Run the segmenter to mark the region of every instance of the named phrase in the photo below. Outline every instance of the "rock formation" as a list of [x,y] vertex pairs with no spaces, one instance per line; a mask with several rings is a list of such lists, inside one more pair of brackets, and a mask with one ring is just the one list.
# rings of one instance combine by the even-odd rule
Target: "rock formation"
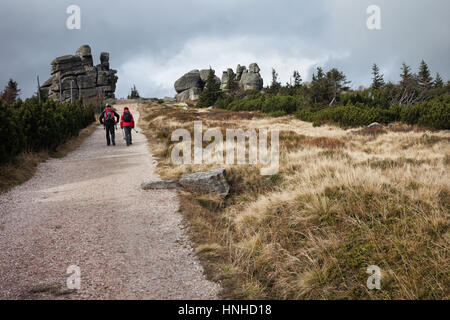
[[[236,73],[230,68],[223,72],[221,80],[216,75],[215,78],[220,85],[220,89],[226,89],[230,77],[234,76],[236,81],[241,89],[246,90],[252,90],[261,91],[263,88],[263,80],[260,74],[260,67],[255,63],[251,63],[248,69],[244,66],[237,65]],[[205,69],[203,70],[192,70],[184,75],[175,82],[174,86],[177,93],[175,97],[176,101],[180,102],[188,100],[194,101],[198,99],[206,84],[209,73],[209,69]]]
[[235,79],[239,86],[243,90],[252,90],[261,91],[263,88],[263,80],[260,74],[260,67],[255,63],[251,63],[248,69],[244,66],[238,65],[236,69],[236,74],[234,74],[233,70],[229,69],[223,72],[221,89],[227,89],[228,80],[230,76],[234,75]]
[[236,69],[236,81],[240,81],[241,79],[242,73],[246,70],[248,69],[244,66],[240,66],[239,63]]
[[234,73],[232,69],[230,68],[228,68],[227,71],[224,71],[222,76],[221,85],[221,89],[226,89],[228,84],[229,79],[234,76],[236,78]]
[[52,100],[70,101],[71,97],[74,100],[79,98],[86,99],[98,97],[110,98],[114,98],[114,95],[118,78],[116,75],[117,71],[110,69],[109,60],[109,53],[103,52],[100,56],[100,64],[94,67],[91,49],[88,45],[84,45],[77,50],[75,55],[68,55],[56,58],[52,61],[51,78],[42,84],[41,88]]
[[[205,69],[200,71],[198,70],[193,70],[187,73],[177,80],[174,85],[177,94],[175,97],[178,102],[183,101],[190,100],[194,101],[198,99],[206,84],[210,69]],[[220,84],[220,79],[215,76],[216,81]],[[213,73],[216,72],[212,69]]]
[[259,66],[255,63],[250,64],[250,65],[248,70],[243,70],[242,75],[241,73],[240,81],[239,83],[241,88],[245,90],[252,90],[261,91],[263,87],[263,80],[259,72],[260,72]]

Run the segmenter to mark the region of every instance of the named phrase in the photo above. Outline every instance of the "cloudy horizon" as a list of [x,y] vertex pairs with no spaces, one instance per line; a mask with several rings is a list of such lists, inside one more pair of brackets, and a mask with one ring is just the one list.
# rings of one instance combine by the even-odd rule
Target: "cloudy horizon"
[[[354,88],[370,85],[372,63],[378,64],[387,81],[398,81],[401,63],[405,62],[416,72],[422,58],[427,62],[434,76],[438,71],[446,82],[450,78],[449,45],[450,22],[448,16],[450,4],[447,0],[423,1],[352,0],[284,1],[229,0],[218,3],[205,0],[183,1],[179,0],[153,1],[138,0],[118,3],[103,0],[91,1],[49,1],[3,0],[0,6],[1,38],[3,42],[0,63],[1,68],[0,87],[4,87],[10,77],[16,80],[22,90],[21,98],[30,97],[36,90],[36,75],[40,76],[42,82],[50,77],[50,62],[56,57],[74,53],[83,44],[91,45],[95,65],[99,63],[100,52],[106,51],[110,53],[111,68],[118,70],[116,97],[126,97],[134,83],[143,97],[174,96],[173,82],[191,69],[214,68],[219,77],[226,68],[236,68],[236,64],[247,65],[256,61],[260,67],[265,86],[271,81],[271,68],[276,69],[283,83],[288,82],[293,70],[299,70],[304,81],[310,81],[312,73],[318,65],[326,69],[336,67],[344,72]],[[66,26],[67,15],[66,8],[74,4],[81,8],[81,30],[68,30]],[[377,4],[381,9],[381,30],[369,30],[366,25],[368,5]]]

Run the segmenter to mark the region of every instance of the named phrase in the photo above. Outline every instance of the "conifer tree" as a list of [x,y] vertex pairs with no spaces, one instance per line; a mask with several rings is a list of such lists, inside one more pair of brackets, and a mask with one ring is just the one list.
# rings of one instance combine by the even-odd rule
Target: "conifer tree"
[[293,83],[294,88],[297,88],[301,86],[302,80],[300,73],[296,70],[293,73],[294,85]]
[[221,96],[222,92],[220,89],[220,83],[217,82],[215,78],[214,72],[210,67],[210,69],[206,83],[204,89],[200,95],[199,100],[197,104],[197,107],[202,108],[206,108],[214,105],[219,97]]
[[269,92],[267,93],[278,94],[281,88],[281,84],[278,80],[278,74],[274,68],[272,68],[272,82],[270,86],[267,91]]
[[227,85],[227,89],[231,92],[237,89],[238,87],[238,85],[235,80],[236,77],[234,73],[231,73],[229,77],[228,78]]
[[444,85],[443,79],[441,77],[439,73],[437,73],[436,76],[434,83],[434,87],[437,88],[442,88]]
[[19,95],[21,90],[18,87],[18,86],[17,82],[12,79],[9,79],[8,83],[1,95],[1,99],[7,103],[8,104],[12,104],[16,102],[17,98]]
[[418,82],[420,86],[427,88],[431,87],[433,80],[430,74],[430,71],[427,64],[426,64],[424,60],[422,60],[420,66],[418,76]]
[[373,77],[372,80],[372,85],[371,87],[378,90],[379,89],[385,85],[384,79],[382,73],[381,75],[378,67],[377,64],[373,64],[372,69],[372,73]]
[[140,98],[139,92],[138,91],[135,85],[133,85],[132,89],[131,87],[131,92],[129,96],[128,95],[128,99],[136,99]]
[[402,63],[401,72],[401,80],[400,85],[402,86],[406,86],[411,83],[411,82],[414,78],[414,76],[411,72],[411,68],[405,63]]

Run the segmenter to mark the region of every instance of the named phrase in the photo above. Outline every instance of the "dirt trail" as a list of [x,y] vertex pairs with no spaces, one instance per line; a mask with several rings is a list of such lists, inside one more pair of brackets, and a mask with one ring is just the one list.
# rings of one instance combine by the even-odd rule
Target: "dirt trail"
[[[188,243],[178,208],[177,192],[168,190],[142,191],[139,186],[144,179],[159,179],[154,173],[155,164],[148,149],[145,135],[133,133],[134,144],[127,149],[119,129],[116,133],[116,147],[107,147],[103,128],[99,127],[78,149],[62,159],[52,159],[40,165],[34,178],[7,193],[0,196],[0,299],[216,299],[220,286],[206,280],[201,267]],[[68,291],[66,284],[66,270],[71,265],[78,265],[81,271],[81,289],[75,292]],[[137,105],[131,107],[137,123],[138,118]]]

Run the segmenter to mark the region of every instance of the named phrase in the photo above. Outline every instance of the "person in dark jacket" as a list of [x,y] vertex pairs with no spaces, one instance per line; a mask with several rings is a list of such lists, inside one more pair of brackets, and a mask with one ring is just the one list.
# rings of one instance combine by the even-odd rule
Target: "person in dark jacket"
[[123,129],[125,133],[125,138],[127,145],[128,146],[132,145],[132,135],[131,131],[135,126],[134,118],[130,111],[128,107],[125,107],[122,115],[120,121],[120,125],[121,129]]
[[114,111],[110,105],[107,105],[106,109],[102,111],[102,112],[99,118],[100,123],[104,125],[106,131],[106,135],[107,145],[110,146],[112,141],[112,145],[115,146],[115,125],[119,122],[119,118],[120,118],[119,114]]

